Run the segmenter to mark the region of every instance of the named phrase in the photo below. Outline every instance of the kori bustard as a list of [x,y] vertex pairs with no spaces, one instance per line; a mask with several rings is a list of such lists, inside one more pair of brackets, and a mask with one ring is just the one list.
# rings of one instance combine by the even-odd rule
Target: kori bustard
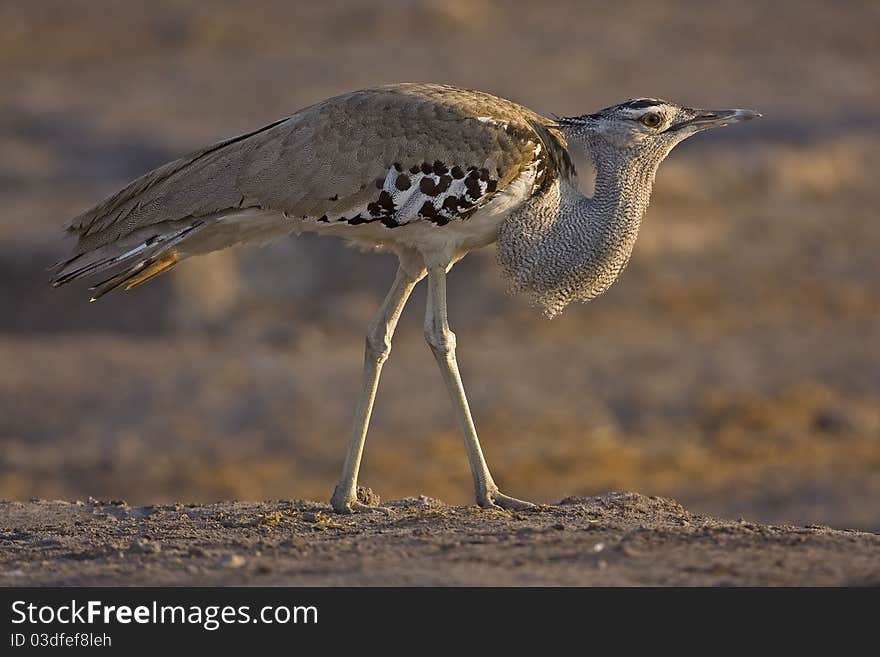
[[[653,98],[635,98],[588,115],[549,119],[508,100],[485,93],[436,84],[398,84],[353,92],[320,102],[254,132],[225,140],[151,171],[71,221],[67,230],[79,239],[71,258],[57,265],[53,286],[111,269],[118,272],[93,287],[93,301],[116,288],[130,289],[170,269],[183,259],[245,242],[260,242],[304,231],[337,236],[372,250],[392,252],[400,259],[396,277],[367,333],[362,387],[341,478],[331,498],[336,512],[371,510],[357,498],[358,473],[381,370],[389,355],[395,327],[414,285],[427,276],[427,310],[423,330],[442,374],[464,437],[478,505],[489,508],[523,509],[534,505],[500,493],[484,459],[457,365],[455,336],[447,320],[446,274],[468,252],[497,241],[498,258],[513,291],[522,292],[550,318],[572,301],[586,301],[606,291],[627,263],[648,204],[656,169],[674,146],[699,131],[761,116],[750,109],[700,110]],[[583,149],[596,168],[595,192],[590,198],[580,193],[569,148]]]

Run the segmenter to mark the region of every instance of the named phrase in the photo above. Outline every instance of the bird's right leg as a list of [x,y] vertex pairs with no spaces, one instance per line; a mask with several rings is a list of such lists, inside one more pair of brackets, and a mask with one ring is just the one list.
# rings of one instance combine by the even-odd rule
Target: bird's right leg
[[357,480],[365,441],[382,367],[390,354],[392,337],[402,311],[414,287],[426,274],[420,264],[414,265],[401,256],[401,263],[392,286],[367,332],[364,365],[363,382],[348,450],[339,484],[335,488],[331,501],[334,510],[340,513],[350,513],[358,511],[371,511],[376,509],[357,501]]
[[455,412],[463,433],[469,462],[473,478],[476,500],[479,506],[486,508],[522,509],[535,508],[534,504],[501,493],[493,479],[483,454],[466,397],[455,354],[456,337],[449,327],[447,313],[446,286],[446,266],[431,266],[428,272],[428,295],[424,329],[426,339],[435,357],[451,398]]

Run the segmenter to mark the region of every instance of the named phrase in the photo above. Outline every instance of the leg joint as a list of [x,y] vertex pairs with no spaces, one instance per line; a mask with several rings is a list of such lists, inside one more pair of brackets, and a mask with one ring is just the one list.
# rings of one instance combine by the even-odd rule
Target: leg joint
[[456,345],[456,336],[450,329],[446,328],[445,330],[438,327],[426,327],[425,332],[425,338],[427,343],[435,354],[446,355],[454,354]]
[[391,352],[391,338],[388,332],[379,327],[371,327],[366,336],[366,345],[365,349],[367,357],[375,362],[382,363],[388,358]]

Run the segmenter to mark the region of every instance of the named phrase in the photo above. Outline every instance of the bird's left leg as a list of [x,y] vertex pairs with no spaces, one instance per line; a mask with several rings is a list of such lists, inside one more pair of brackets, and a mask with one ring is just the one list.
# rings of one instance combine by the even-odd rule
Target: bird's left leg
[[426,275],[420,261],[416,264],[414,260],[401,253],[401,262],[392,286],[367,332],[364,362],[363,385],[355,417],[351,438],[340,481],[334,491],[331,501],[334,510],[340,513],[349,513],[376,509],[360,503],[357,498],[357,481],[364,445],[382,368],[390,353],[392,336],[404,307],[414,287]]
[[482,452],[463,386],[455,355],[456,337],[448,326],[446,295],[446,265],[428,267],[428,298],[424,329],[426,339],[435,357],[450,395],[456,415],[464,435],[468,458],[472,473],[477,504],[484,508],[525,509],[534,507],[534,504],[502,494],[493,479]]

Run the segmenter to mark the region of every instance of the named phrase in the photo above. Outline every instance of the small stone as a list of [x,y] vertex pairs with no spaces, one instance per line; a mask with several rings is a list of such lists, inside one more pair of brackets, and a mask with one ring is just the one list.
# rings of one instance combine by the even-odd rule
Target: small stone
[[235,569],[243,567],[246,563],[246,559],[240,555],[236,554],[228,554],[221,558],[219,565],[222,567]]
[[637,558],[644,556],[642,552],[633,548],[626,544],[620,547],[620,550],[625,556]]
[[602,542],[598,542],[593,546],[592,551],[596,553],[598,553],[604,550],[606,545]]
[[369,506],[377,506],[380,504],[381,500],[380,496],[372,491],[371,488],[359,486],[357,489],[357,498],[360,502]]
[[283,522],[283,514],[277,510],[263,515],[260,520],[260,524],[264,529],[276,527]]
[[133,543],[129,548],[129,552],[140,554],[158,554],[161,550],[161,545],[146,539],[141,539]]
[[553,525],[553,529],[560,531],[562,531],[566,529],[566,527],[564,523],[557,523]]
[[445,503],[441,500],[428,497],[424,495],[420,495],[417,497],[407,497],[385,503],[387,507],[397,507],[410,508],[412,507],[424,509],[445,507]]
[[855,427],[852,417],[843,409],[839,408],[825,408],[816,413],[813,419],[813,427],[817,430],[824,433],[835,436],[853,431]]

